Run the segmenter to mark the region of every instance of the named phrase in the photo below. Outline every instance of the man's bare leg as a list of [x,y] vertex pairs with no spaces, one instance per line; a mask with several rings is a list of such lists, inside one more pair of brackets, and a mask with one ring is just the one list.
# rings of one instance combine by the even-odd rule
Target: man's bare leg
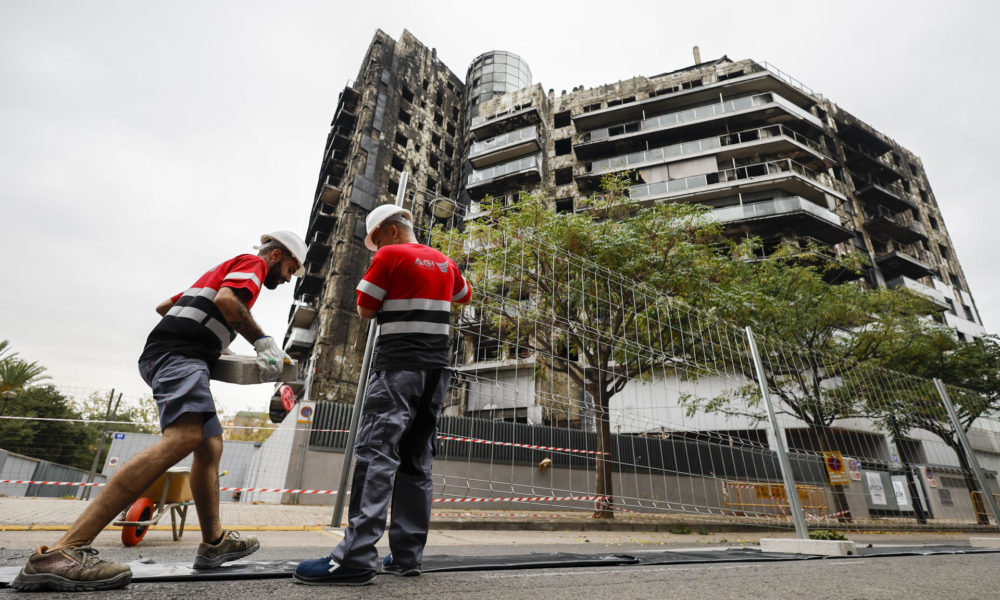
[[201,441],[204,418],[201,413],[185,413],[164,430],[161,440],[122,465],[112,476],[97,497],[89,502],[87,507],[68,530],[49,551],[69,546],[88,545],[115,517],[127,507],[163,473],[197,448]]
[[223,449],[222,436],[213,436],[202,440],[195,450],[190,479],[191,489],[201,529],[203,542],[211,544],[216,543],[223,534],[220,518],[219,495],[219,478],[218,473],[220,460]]

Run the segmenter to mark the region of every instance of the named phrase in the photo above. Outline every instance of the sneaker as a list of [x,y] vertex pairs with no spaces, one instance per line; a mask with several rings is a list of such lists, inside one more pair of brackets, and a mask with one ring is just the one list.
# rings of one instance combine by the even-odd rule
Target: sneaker
[[421,573],[420,565],[406,566],[405,567],[394,562],[392,555],[391,553],[385,556],[381,564],[383,573],[390,573],[406,577],[420,576]]
[[11,587],[20,591],[65,591],[69,592],[107,590],[122,588],[130,583],[132,576],[131,568],[126,564],[115,563],[97,558],[98,551],[89,546],[67,547],[49,552],[47,547],[41,546],[29,558],[27,563],[11,583]]
[[369,584],[376,578],[376,571],[369,569],[359,569],[341,566],[336,559],[328,556],[319,559],[304,561],[297,566],[293,576],[296,582],[308,585],[327,585],[360,586]]
[[242,538],[237,531],[224,531],[223,539],[218,544],[214,545],[203,542],[199,544],[194,565],[194,569],[216,569],[224,563],[236,560],[252,554],[259,549],[260,545],[256,537],[250,537]]

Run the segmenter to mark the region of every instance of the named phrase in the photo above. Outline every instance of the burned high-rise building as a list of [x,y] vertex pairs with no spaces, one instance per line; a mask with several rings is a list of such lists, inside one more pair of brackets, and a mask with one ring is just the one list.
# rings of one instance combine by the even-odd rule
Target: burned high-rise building
[[872,286],[906,287],[933,300],[940,308],[939,318],[967,339],[985,332],[920,159],[895,141],[767,63],[723,57],[649,77],[637,77],[597,87],[555,91],[533,83],[527,60],[507,51],[488,51],[474,59],[462,80],[407,31],[396,41],[378,30],[365,56],[356,81],[341,91],[324,153],[307,233],[309,248],[307,275],[298,281],[284,348],[304,365],[303,381],[310,379],[313,400],[350,401],[355,394],[365,337],[354,308],[354,289],[371,258],[363,244],[365,216],[375,205],[393,201],[405,171],[415,192],[407,202],[419,224],[430,224],[432,203],[443,196],[460,206],[466,218],[475,218],[483,197],[512,202],[520,192],[545,192],[555,211],[576,211],[605,174],[629,170],[635,181],[628,193],[634,202],[697,202],[710,207],[729,234],[762,237],[765,252],[782,244],[820,243],[832,257],[854,250],[869,256],[872,266],[864,276]]

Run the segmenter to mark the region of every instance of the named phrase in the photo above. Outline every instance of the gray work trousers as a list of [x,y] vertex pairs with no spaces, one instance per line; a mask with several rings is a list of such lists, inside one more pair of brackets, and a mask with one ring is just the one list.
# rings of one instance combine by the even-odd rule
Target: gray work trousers
[[348,568],[375,569],[379,560],[375,545],[384,533],[390,501],[392,511],[389,529],[389,543],[394,562],[404,566],[420,566],[429,524],[433,486],[431,476],[437,427],[451,372],[443,368],[435,369],[377,371],[370,375],[364,409],[355,445],[356,456],[349,508],[349,523],[342,542],[329,555]]

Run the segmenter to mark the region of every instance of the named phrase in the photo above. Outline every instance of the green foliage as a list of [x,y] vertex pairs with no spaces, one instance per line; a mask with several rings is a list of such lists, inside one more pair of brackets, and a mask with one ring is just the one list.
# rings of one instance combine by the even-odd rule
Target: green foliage
[[[78,468],[89,468],[93,453],[91,437],[85,427],[80,424],[54,421],[0,419],[0,447],[9,451]],[[72,404],[52,386],[36,386],[20,392],[6,404],[4,415],[64,419],[80,419],[81,415],[74,408]]]
[[841,541],[849,539],[842,534],[836,531],[818,529],[820,530],[813,530],[809,531],[809,538],[817,540],[828,540]]
[[[869,415],[870,408],[848,392],[854,372],[877,364],[908,346],[914,335],[928,327],[921,317],[933,311],[933,305],[921,297],[906,292],[881,288],[869,289],[857,283],[833,283],[831,272],[856,270],[864,266],[862,257],[845,257],[836,262],[814,259],[821,252],[816,247],[802,250],[784,249],[763,260],[747,263],[741,272],[742,280],[731,285],[731,301],[717,305],[716,314],[741,327],[750,326],[757,336],[771,395],[781,402],[784,410],[816,429],[828,429],[836,419]],[[689,397],[689,412],[701,410],[738,412],[741,406],[757,407],[760,401],[758,386],[754,383],[707,400]],[[752,383],[757,377],[748,360],[736,365]],[[761,417],[761,410],[750,410],[753,416]]]
[[672,534],[679,535],[688,535],[692,533],[691,527],[682,524],[676,523],[671,525],[667,528],[667,532]]
[[[108,417],[108,404],[110,394],[94,393],[76,403],[76,407],[84,419],[96,421],[115,421],[115,423],[88,423],[79,425],[85,430],[92,457],[94,452],[101,446],[98,442],[101,436],[106,436],[98,463],[100,469],[104,464],[110,449],[110,442],[107,438],[111,432],[159,433],[157,407],[151,395],[144,395],[134,401],[126,399],[120,394],[114,396],[111,401],[112,414]],[[85,467],[90,468],[89,461]]]
[[5,340],[0,340],[0,393],[9,392],[16,392],[48,378],[45,374],[46,368],[35,362],[30,362],[23,359],[15,352],[11,352],[9,342]]

